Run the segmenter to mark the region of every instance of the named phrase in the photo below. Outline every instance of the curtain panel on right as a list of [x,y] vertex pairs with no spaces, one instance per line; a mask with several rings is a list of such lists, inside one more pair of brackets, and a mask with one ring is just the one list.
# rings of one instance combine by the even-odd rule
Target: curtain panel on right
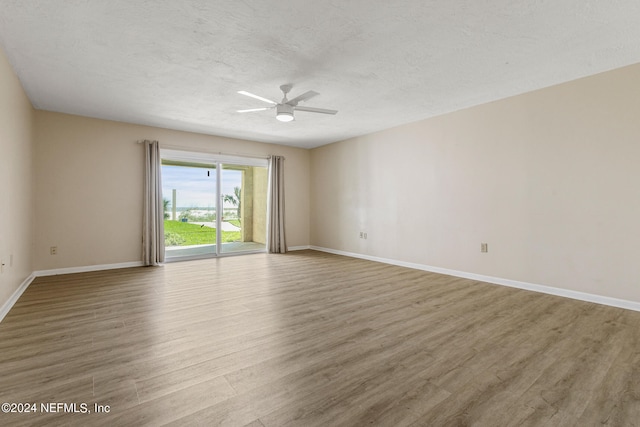
[[271,156],[269,160],[268,206],[268,211],[269,221],[268,226],[267,247],[268,253],[286,253],[287,249],[285,235],[285,211],[284,188],[284,173],[283,169],[284,157],[280,156]]

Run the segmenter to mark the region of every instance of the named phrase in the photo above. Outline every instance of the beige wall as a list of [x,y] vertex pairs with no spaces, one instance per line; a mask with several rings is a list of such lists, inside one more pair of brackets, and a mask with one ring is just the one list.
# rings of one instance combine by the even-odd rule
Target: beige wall
[[[33,198],[32,183],[32,133],[33,109],[3,52],[0,49],[0,258],[5,265],[0,276],[0,307],[2,307],[20,285],[32,272],[32,258],[31,254]],[[13,254],[13,265],[10,261]]]
[[[640,301],[640,152],[640,64],[458,112],[314,149],[311,154],[312,180],[311,245],[350,252],[635,301]],[[480,253],[480,242],[489,243],[489,253]],[[359,231],[367,231],[368,239],[359,239]]]
[[[146,139],[158,139],[162,147],[168,148],[260,156],[276,154],[286,156],[287,236],[289,246],[309,245],[309,151],[302,149],[121,123],[41,111],[36,111],[35,193],[36,197],[35,222],[34,269],[39,270],[141,261],[142,188],[144,164],[142,147],[134,141]],[[50,246],[58,246],[58,255],[49,255]]]

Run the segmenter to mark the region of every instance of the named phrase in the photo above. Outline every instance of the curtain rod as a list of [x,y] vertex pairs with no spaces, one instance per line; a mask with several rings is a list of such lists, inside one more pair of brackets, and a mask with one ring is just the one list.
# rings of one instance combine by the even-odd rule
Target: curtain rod
[[[170,149],[177,150],[194,152],[198,153],[199,152],[203,152],[207,154],[215,154],[231,156],[237,156],[253,158],[265,159],[269,159],[272,155],[264,156],[259,156],[241,153],[225,153],[218,151],[211,151],[213,152],[205,151],[200,151],[196,149],[193,149],[175,146],[161,146],[160,148]],[[145,140],[137,140],[136,143],[141,145]],[[285,156],[280,156],[281,158],[286,160]]]

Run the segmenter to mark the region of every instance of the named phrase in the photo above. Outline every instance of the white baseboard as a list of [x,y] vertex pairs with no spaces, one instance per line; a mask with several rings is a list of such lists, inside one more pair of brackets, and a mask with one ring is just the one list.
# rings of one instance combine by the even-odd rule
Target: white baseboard
[[143,262],[139,261],[134,262],[130,262],[113,264],[95,265],[77,267],[73,267],[56,269],[35,271],[33,274],[36,277],[48,276],[66,274],[107,270],[127,268],[138,267],[144,266]]
[[389,264],[410,268],[480,281],[505,286],[537,292],[569,298],[604,305],[636,311],[640,311],[640,303],[638,302],[625,300],[604,296],[542,285],[488,276],[448,269],[378,257],[314,246],[312,245],[309,249],[345,256]]
[[295,251],[306,250],[311,249],[311,246],[307,245],[308,246],[298,246],[288,247],[287,250],[290,251]]
[[96,265],[47,270],[35,271],[29,276],[0,308],[0,322],[1,322],[35,278],[40,277],[56,275],[107,270],[136,267],[139,267],[145,265],[140,261],[136,262],[131,262],[114,264]]
[[8,314],[10,310],[31,283],[36,277],[33,273],[30,276],[26,278],[5,303],[0,308],[0,323],[4,318]]

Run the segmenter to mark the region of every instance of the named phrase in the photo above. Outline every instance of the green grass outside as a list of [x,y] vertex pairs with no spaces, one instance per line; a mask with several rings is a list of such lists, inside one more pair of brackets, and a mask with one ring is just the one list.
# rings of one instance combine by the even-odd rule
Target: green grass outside
[[[169,220],[164,220],[165,236],[165,246],[185,246],[207,244],[216,244],[216,229],[205,227],[195,224],[184,222]],[[222,242],[232,242],[241,240],[241,231],[222,231]]]

